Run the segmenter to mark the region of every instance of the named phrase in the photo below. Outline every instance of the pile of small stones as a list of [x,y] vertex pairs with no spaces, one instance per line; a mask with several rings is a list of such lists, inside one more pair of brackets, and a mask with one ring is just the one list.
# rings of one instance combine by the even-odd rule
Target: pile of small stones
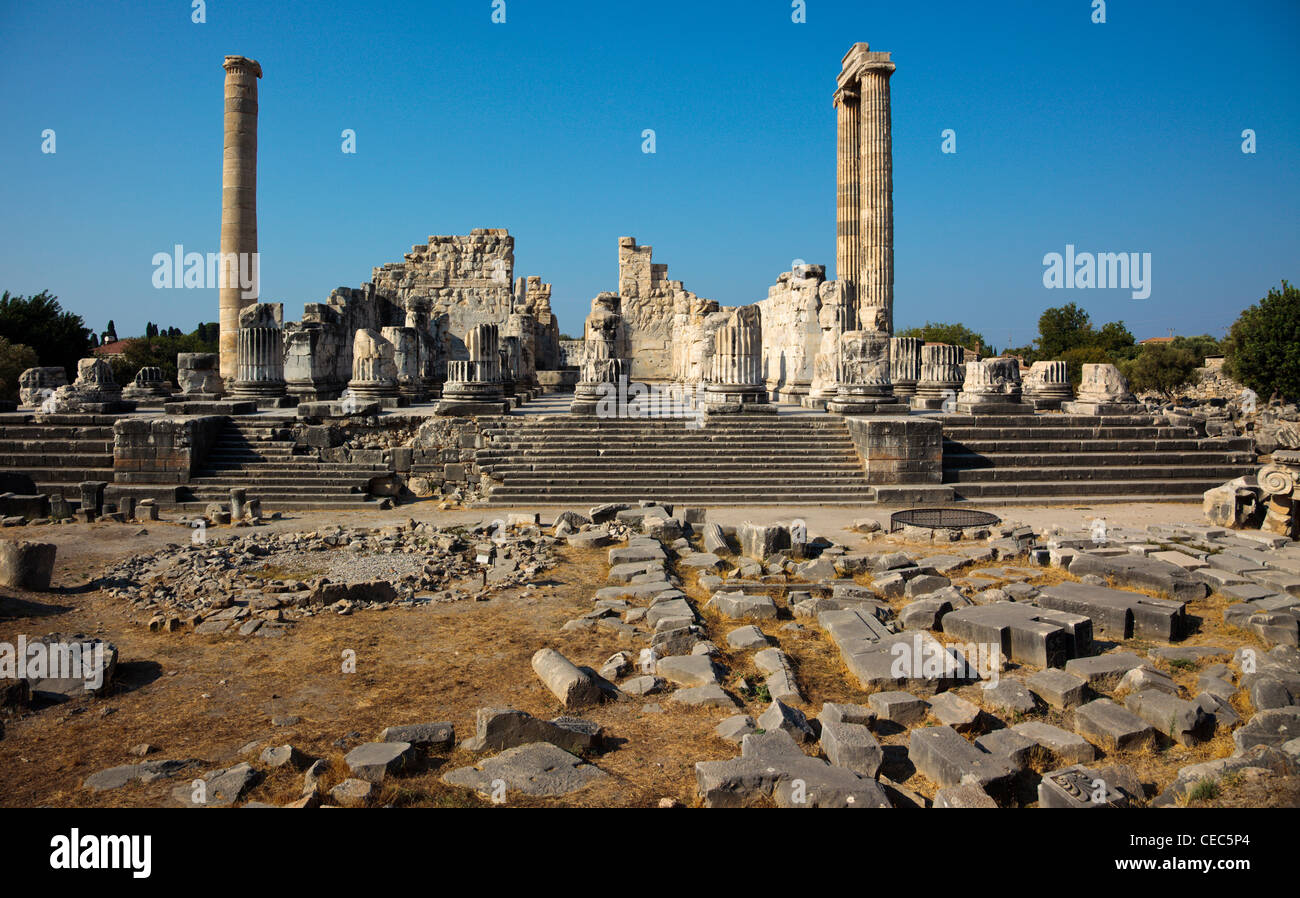
[[[292,621],[326,611],[345,614],[360,610],[429,605],[471,599],[486,600],[497,590],[534,585],[539,574],[554,564],[556,539],[541,532],[529,516],[513,516],[519,520],[486,522],[470,527],[440,528],[424,521],[377,528],[338,528],[305,532],[269,533],[252,532],[221,539],[209,532],[205,541],[186,545],[169,544],[158,551],[128,558],[106,569],[97,582],[109,595],[127,600],[155,630],[175,631],[188,624],[201,633],[235,632],[266,637],[282,635]],[[305,572],[302,578],[291,577],[295,569]]]

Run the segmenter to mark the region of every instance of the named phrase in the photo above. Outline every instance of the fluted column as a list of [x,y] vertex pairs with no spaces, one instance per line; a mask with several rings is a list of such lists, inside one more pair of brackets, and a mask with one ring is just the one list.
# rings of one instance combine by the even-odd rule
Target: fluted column
[[748,307],[740,311],[727,323],[718,328],[714,334],[714,349],[704,395],[705,412],[711,414],[727,414],[757,412],[776,412],[776,407],[770,404],[762,368],[762,329],[760,313],[756,307]]
[[442,398],[434,410],[437,415],[503,414],[510,405],[505,401],[500,333],[497,324],[480,324],[470,330],[464,340],[469,358],[465,360],[454,360],[447,363],[448,378],[442,389]]
[[262,75],[261,67],[256,61],[240,56],[226,56],[223,66],[226,72],[225,83],[220,251],[222,255],[222,277],[219,286],[219,348],[221,376],[229,382],[238,376],[238,347],[239,313],[245,307],[258,301],[256,279],[247,296],[240,282],[240,260],[245,258],[245,271],[254,272],[251,260],[258,251],[256,212],[256,178],[258,91],[257,81]]
[[844,320],[841,324],[841,331],[856,329],[857,288],[861,264],[860,146],[861,132],[858,94],[855,87],[842,87],[833,95],[837,119],[837,204],[836,279],[843,284]]
[[852,415],[907,413],[907,404],[896,402],[890,377],[890,339],[888,333],[859,330],[845,333],[840,338],[836,394],[827,404],[827,411],[837,414]]
[[284,365],[284,349],[282,325],[283,307],[278,303],[259,303],[241,310],[239,317],[236,375],[234,382],[228,384],[230,394],[235,398],[256,400],[270,404],[287,393]]
[[861,147],[861,223],[862,264],[859,280],[859,318],[864,328],[893,332],[893,220],[892,197],[892,144],[890,90],[890,79],[895,67],[886,54],[872,53],[862,69],[860,89]]
[[935,410],[942,408],[944,402],[948,399],[955,401],[957,393],[961,389],[964,377],[962,358],[964,353],[961,347],[947,344],[927,344],[921,347],[921,368],[915,396],[912,403],[915,408]]
[[1033,364],[1024,372],[1022,388],[1024,401],[1031,403],[1037,410],[1052,409],[1059,409],[1062,402],[1069,401],[1073,398],[1073,390],[1069,379],[1067,362],[1061,361],[1041,361]]
[[921,372],[921,357],[920,353],[923,342],[920,338],[900,337],[892,337],[891,342],[891,379],[895,395],[899,397],[910,398],[916,394]]
[[1032,413],[1032,407],[1021,403],[1022,384],[1018,360],[1002,357],[968,362],[965,366],[965,376],[956,404],[956,411],[963,414],[1019,414]]

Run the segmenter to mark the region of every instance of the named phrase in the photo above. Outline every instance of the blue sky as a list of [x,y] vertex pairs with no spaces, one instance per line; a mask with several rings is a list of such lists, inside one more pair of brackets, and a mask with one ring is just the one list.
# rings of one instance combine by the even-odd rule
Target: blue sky
[[[932,3],[807,0],[807,23],[792,23],[790,0],[619,3],[506,0],[506,24],[491,23],[492,1],[208,3],[205,24],[192,24],[190,0],[112,3],[0,2],[0,172],[0,288],[27,294],[47,288],[99,330],[113,317],[121,335],[142,332],[146,320],[185,327],[216,318],[216,290],[155,290],[151,258],[178,243],[202,253],[218,249],[224,54],[241,53],[262,63],[258,200],[263,300],[285,302],[288,318],[340,285],[355,286],[429,236],[504,226],[516,237],[516,274],[538,274],[554,285],[554,304],[564,330],[576,333],[595,293],[617,288],[616,238],[632,234],[693,291],[728,305],[757,301],[795,258],[834,267],[835,116],[830,101],[842,55],[855,40],[892,53],[897,326],[962,320],[999,346],[1030,341],[1042,309],[1074,300],[1100,322],[1123,318],[1138,337],[1222,331],[1241,310],[1283,279],[1300,280],[1300,2],[1109,2],[1104,25],[1091,23],[1092,0]],[[1069,243],[1083,251],[1152,253],[1152,293],[1143,301],[1122,290],[1047,290],[1041,259]],[[340,152],[345,127],[357,132],[357,154]],[[956,130],[957,153],[941,153],[941,131]],[[645,128],[656,131],[657,153],[640,152]],[[56,154],[40,152],[46,128],[56,130]],[[1257,132],[1257,153],[1240,151],[1246,128]]]

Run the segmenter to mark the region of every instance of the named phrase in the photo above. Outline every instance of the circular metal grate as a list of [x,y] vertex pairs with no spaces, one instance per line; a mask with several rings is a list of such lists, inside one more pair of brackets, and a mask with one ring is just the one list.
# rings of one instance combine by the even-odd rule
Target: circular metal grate
[[895,531],[907,525],[932,529],[948,529],[961,530],[969,528],[990,526],[1002,522],[999,517],[987,512],[964,509],[940,508],[921,508],[905,510],[890,515],[890,532]]

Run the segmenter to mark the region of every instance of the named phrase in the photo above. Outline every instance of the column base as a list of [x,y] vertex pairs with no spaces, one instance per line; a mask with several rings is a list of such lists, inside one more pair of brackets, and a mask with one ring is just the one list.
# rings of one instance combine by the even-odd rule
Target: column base
[[969,415],[1032,415],[1034,411],[1033,407],[1022,402],[1009,400],[1004,397],[996,397],[989,400],[971,399],[963,399],[959,396],[955,405],[955,413]]
[[828,413],[847,416],[868,415],[907,415],[911,409],[908,404],[895,401],[893,397],[846,397],[838,395],[826,403],[826,409]]
[[435,405],[434,414],[440,416],[472,417],[477,416],[498,416],[508,414],[510,410],[510,404],[503,399],[495,401],[487,401],[467,400],[443,398]]

